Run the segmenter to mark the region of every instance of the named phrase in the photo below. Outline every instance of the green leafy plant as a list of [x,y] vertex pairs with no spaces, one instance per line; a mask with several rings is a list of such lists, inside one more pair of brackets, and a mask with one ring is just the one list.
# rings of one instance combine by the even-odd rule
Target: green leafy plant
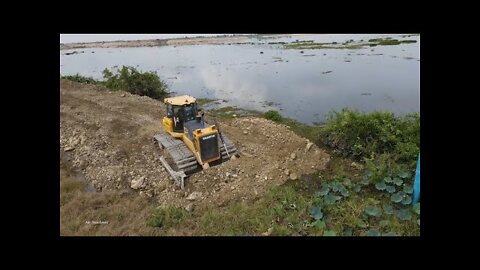
[[315,220],[319,220],[322,219],[323,215],[323,213],[320,206],[312,206],[310,209],[310,216],[314,218]]
[[332,230],[325,230],[323,236],[337,236],[336,232]]
[[392,201],[396,203],[397,203],[401,202],[403,198],[400,192],[399,192],[392,194],[391,199],[391,201]]
[[370,216],[378,217],[381,216],[381,209],[380,209],[377,207],[369,205],[369,206],[366,207],[365,212],[367,214]]
[[381,236],[381,234],[379,230],[375,228],[371,228],[367,233],[367,236]]
[[106,80],[104,83],[106,87],[115,90],[124,90],[136,95],[147,96],[157,99],[162,99],[168,95],[168,88],[165,82],[160,79],[156,72],[141,72],[130,66],[124,66],[120,69],[114,70],[104,69],[103,72],[103,76]]
[[382,206],[384,213],[390,215],[394,213],[394,211],[393,207],[388,204],[383,204]]
[[265,111],[264,116],[265,118],[270,120],[278,122],[282,120],[282,117],[278,111],[270,110],[266,112]]

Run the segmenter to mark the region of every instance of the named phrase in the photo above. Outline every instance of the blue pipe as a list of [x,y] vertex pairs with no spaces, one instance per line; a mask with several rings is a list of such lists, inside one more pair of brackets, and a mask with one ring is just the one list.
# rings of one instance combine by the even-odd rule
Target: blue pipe
[[419,153],[417,164],[416,173],[414,182],[413,193],[413,199],[412,203],[415,204],[420,200],[420,155]]

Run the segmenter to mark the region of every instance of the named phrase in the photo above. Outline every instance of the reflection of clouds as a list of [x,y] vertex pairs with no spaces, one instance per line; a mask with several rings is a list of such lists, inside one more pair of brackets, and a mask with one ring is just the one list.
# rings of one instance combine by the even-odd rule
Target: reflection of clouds
[[248,104],[248,100],[255,100],[262,101],[266,98],[267,89],[266,85],[245,76],[241,76],[237,73],[231,72],[223,72],[219,74],[219,70],[209,67],[205,67],[200,70],[200,75],[204,82],[204,85],[214,91],[212,94],[217,98],[231,100],[239,104]]

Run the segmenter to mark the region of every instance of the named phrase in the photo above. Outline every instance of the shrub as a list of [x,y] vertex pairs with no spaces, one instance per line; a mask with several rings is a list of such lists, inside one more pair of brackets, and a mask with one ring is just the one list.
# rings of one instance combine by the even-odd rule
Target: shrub
[[280,114],[279,113],[279,112],[272,110],[270,110],[266,112],[265,111],[264,116],[266,119],[270,119],[270,120],[278,122],[282,120],[282,118]]
[[381,112],[377,111],[369,113],[364,113],[354,110],[346,108],[339,112],[331,112],[328,117],[327,125],[320,133],[322,142],[337,149],[344,156],[348,156],[359,159],[369,156],[387,153],[393,155],[396,160],[401,161],[407,161],[414,160],[419,153],[420,141],[420,117],[419,113],[413,113],[400,117],[396,117],[392,112]]
[[103,77],[107,80],[103,83],[109,88],[116,90],[124,90],[136,95],[147,96],[157,99],[161,99],[167,96],[168,90],[166,83],[161,80],[155,72],[140,72],[133,67],[123,66],[120,70],[116,70],[116,74],[107,69],[103,69]]

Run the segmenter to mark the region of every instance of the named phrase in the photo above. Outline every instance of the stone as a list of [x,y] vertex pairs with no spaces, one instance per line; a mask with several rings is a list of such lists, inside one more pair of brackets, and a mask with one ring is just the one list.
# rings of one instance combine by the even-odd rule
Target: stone
[[291,160],[295,160],[296,158],[296,154],[295,153],[291,153],[290,158]]
[[248,133],[245,129],[243,132],[244,135],[247,135]]
[[273,227],[270,227],[266,232],[262,233],[262,236],[270,236],[273,231]]
[[193,203],[189,203],[186,207],[185,205],[185,210],[188,212],[192,212],[194,209],[194,204]]
[[71,151],[75,149],[75,147],[67,147],[66,149],[65,147],[65,152]]
[[289,174],[290,176],[290,171],[287,169],[285,169],[284,172],[284,174],[288,176]]
[[192,192],[186,199],[190,201],[193,201],[201,197],[202,196],[202,192]]
[[297,180],[298,178],[297,174],[295,173],[291,173],[290,175],[290,179],[293,180]]
[[132,180],[131,183],[131,188],[137,190],[135,189],[139,189],[144,183],[143,182],[145,178],[146,177],[140,177],[140,178]]
[[311,143],[310,141],[308,144],[307,142],[306,148],[306,152],[308,152],[311,148],[313,145],[312,141]]

